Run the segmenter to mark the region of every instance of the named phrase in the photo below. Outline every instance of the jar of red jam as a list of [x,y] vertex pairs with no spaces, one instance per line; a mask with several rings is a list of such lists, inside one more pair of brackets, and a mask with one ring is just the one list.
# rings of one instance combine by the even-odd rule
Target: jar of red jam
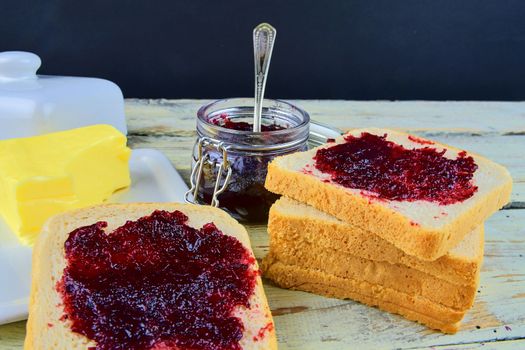
[[261,132],[253,132],[253,99],[245,98],[235,98],[215,101],[200,108],[197,114],[197,137],[193,152],[191,182],[192,187],[186,195],[187,201],[217,206],[227,211],[234,217],[242,221],[253,222],[261,222],[267,220],[269,208],[278,197],[264,188],[268,163],[275,157],[307,149],[310,119],[308,113],[293,104],[279,100],[265,100],[263,106]]

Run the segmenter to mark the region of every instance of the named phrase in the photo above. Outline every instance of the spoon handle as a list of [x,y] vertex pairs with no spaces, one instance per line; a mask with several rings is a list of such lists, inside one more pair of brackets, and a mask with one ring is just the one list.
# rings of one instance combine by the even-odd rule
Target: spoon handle
[[262,105],[267,77],[276,34],[276,29],[269,24],[265,23],[261,23],[254,29],[253,34],[255,69],[255,94],[254,115],[253,132],[261,132],[261,123]]

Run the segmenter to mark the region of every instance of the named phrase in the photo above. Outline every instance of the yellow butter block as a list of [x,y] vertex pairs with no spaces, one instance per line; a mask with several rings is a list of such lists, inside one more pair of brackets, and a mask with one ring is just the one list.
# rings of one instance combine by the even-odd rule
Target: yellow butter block
[[108,125],[95,125],[81,128],[32,137],[0,141],[0,213],[10,227],[17,235],[23,243],[32,244],[45,221],[53,215],[73,209],[96,204],[103,202],[116,190],[130,185],[129,165],[130,150],[126,145],[126,137],[116,129]]

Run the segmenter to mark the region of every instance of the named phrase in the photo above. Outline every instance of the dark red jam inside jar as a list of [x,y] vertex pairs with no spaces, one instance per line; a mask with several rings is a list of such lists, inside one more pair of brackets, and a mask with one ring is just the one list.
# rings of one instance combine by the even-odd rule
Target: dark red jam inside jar
[[[210,118],[209,121],[213,124],[225,128],[234,130],[245,131],[253,131],[253,123],[250,121],[235,121],[230,118],[226,113],[219,115],[215,117]],[[287,127],[286,125],[282,126],[275,123],[275,120],[273,124],[261,124],[261,132],[275,131],[280,130],[286,129]]]
[[223,233],[211,222],[196,230],[186,224],[188,218],[181,212],[156,211],[135,221],[129,221],[109,234],[104,233],[107,222],[100,222],[71,231],[65,243],[66,266],[57,287],[63,301],[64,313],[62,320],[69,323],[73,331],[95,341],[97,350],[170,348],[193,349],[241,349],[239,342],[243,335],[245,325],[234,314],[235,309],[242,306],[250,307],[249,300],[254,291],[259,271],[254,268],[255,257],[236,239]]
[[439,203],[445,205],[463,201],[471,197],[478,189],[472,182],[477,166],[473,158],[462,151],[453,159],[445,156],[446,150],[436,150],[430,141],[408,137],[412,141],[425,146],[425,147],[409,149],[387,140],[387,135],[376,135],[364,132],[359,136],[348,135],[345,139],[346,142],[318,150],[314,158],[316,168],[324,173],[330,174],[330,180],[343,186],[368,191],[374,198],[402,201],[412,201],[421,200]]
[[[224,192],[218,195],[219,206],[241,221],[252,222],[263,222],[267,220],[269,209],[279,196],[264,189],[268,163],[277,156],[306,150],[309,131],[309,115],[303,110],[287,102],[276,100],[266,100],[263,107],[261,132],[253,132],[253,99],[244,99],[240,98],[216,101],[204,106],[197,113],[197,133],[198,137],[193,156],[193,167],[198,159],[198,141],[206,137],[212,142],[203,148],[203,154],[208,158],[203,167],[202,176],[195,201],[201,204],[210,204],[218,174],[219,166],[223,161],[223,154],[214,146],[220,143],[227,148],[227,159],[232,170],[232,174]],[[224,185],[224,175],[220,180],[220,185]]]

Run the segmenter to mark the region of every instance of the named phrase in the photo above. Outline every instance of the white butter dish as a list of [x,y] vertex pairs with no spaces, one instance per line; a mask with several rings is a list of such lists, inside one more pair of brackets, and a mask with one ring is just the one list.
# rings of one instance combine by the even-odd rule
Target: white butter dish
[[36,75],[41,63],[40,57],[32,53],[16,51],[0,52],[0,140],[18,137],[24,137],[96,124],[111,124],[125,134],[127,133],[124,111],[124,102],[122,92],[117,85],[107,80],[95,78],[56,76]]

